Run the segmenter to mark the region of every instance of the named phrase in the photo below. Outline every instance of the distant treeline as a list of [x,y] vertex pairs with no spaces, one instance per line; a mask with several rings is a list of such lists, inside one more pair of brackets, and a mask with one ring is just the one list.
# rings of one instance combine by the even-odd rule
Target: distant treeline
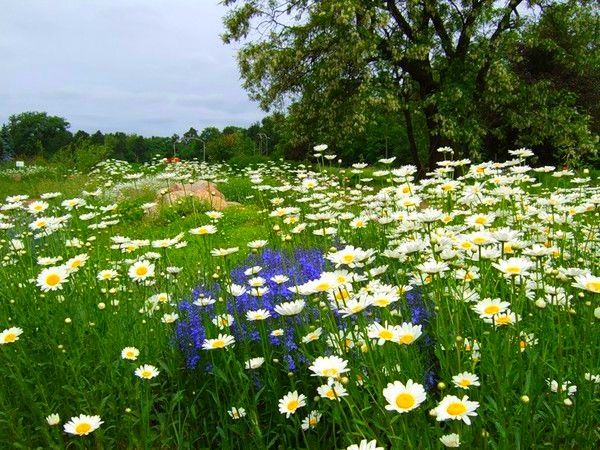
[[277,125],[285,120],[282,115],[267,116],[260,123],[256,123],[247,128],[228,126],[222,129],[215,127],[207,127],[200,131],[192,127],[180,136],[176,134],[170,137],[158,136],[147,137],[123,132],[105,133],[98,131],[91,134],[82,130],[71,132],[69,123],[65,118],[49,115],[44,112],[26,112],[10,116],[9,120],[0,128],[0,153],[4,160],[20,158],[29,159],[43,158],[48,161],[71,165],[81,169],[87,169],[103,159],[110,158],[126,160],[132,162],[146,162],[155,158],[176,157],[188,159],[195,158],[208,161],[230,161],[242,164],[260,160],[277,152],[280,157],[284,156],[279,145],[281,138]]

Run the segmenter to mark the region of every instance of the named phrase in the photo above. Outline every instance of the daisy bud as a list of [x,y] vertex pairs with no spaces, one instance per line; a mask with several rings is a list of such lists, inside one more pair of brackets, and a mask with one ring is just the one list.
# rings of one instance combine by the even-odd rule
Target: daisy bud
[[591,306],[591,302],[590,301],[586,301],[585,304],[587,306]]
[[64,321],[66,324],[70,324],[72,322],[71,318],[67,317],[67,319],[66,317]]
[[99,303],[98,303],[97,307],[99,308],[97,309],[104,310],[106,306],[105,303],[101,302]]
[[348,377],[345,376],[340,379],[340,382],[345,385],[345,383],[346,385],[349,381]]
[[455,340],[456,340],[457,343],[459,343],[463,341],[463,337],[461,336],[456,336]]
[[526,395],[522,395],[520,399],[522,403],[526,404],[529,403],[530,400],[528,396]]
[[594,311],[594,315],[596,319],[600,319],[600,307],[596,307]]
[[131,412],[131,408],[126,408],[125,411],[126,413],[130,413]]
[[541,299],[536,300],[535,305],[540,308],[542,309],[546,307],[546,303],[543,299],[539,298]]
[[565,398],[563,402],[565,406],[569,407],[573,405],[573,403],[569,398]]
[[579,292],[578,295],[579,298],[584,298],[585,294],[583,292]]
[[489,437],[489,432],[487,430],[483,429],[482,428],[481,435],[484,439],[485,438]]
[[437,384],[437,388],[440,390],[442,390],[446,389],[447,386],[446,385],[444,382],[440,382]]
[[60,416],[57,414],[50,414],[50,415],[46,417],[46,422],[47,420],[48,425],[52,426],[57,425],[60,423]]

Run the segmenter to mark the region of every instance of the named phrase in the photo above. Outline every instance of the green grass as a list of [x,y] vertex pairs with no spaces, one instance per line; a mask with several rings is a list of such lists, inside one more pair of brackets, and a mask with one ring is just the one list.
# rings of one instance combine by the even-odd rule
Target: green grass
[[[217,186],[227,199],[241,204],[224,209],[222,219],[210,219],[208,204],[193,200],[159,204],[154,213],[145,213],[140,206],[156,199],[153,192],[134,189],[118,200],[115,211],[102,211],[113,199],[85,196],[88,206],[68,211],[60,202],[99,187],[109,179],[120,180],[121,175],[69,176],[57,170],[15,179],[0,178],[0,197],[24,194],[35,200],[42,192],[63,192],[42,216],[72,215],[66,227],[46,237],[34,238],[29,226],[34,217],[26,210],[10,209],[1,212],[14,227],[0,230],[3,262],[0,268],[0,332],[13,326],[24,329],[18,340],[0,346],[0,448],[344,448],[363,439],[374,439],[385,448],[440,448],[439,437],[458,432],[464,448],[595,448],[598,443],[598,386],[583,375],[600,373],[598,319],[594,316],[600,294],[572,286],[574,279],[559,272],[574,267],[598,276],[598,211],[589,200],[598,195],[597,180],[560,194],[558,188],[572,187],[568,179],[536,174],[543,186],[533,187],[516,179],[509,182],[515,193],[495,197],[496,184],[483,182],[486,197],[499,200],[471,204],[460,201],[462,190],[436,195],[436,186],[409,185],[429,207],[456,214],[450,223],[418,221],[417,212],[371,196],[391,181],[384,179],[367,182],[332,169],[311,174],[319,183],[314,191],[302,191],[302,180],[273,164],[264,169],[264,184],[279,186],[289,183],[294,189],[257,191],[243,172],[220,168],[219,176],[229,180]],[[411,284],[425,300],[423,306],[431,316],[422,336],[409,346],[389,342],[379,345],[366,334],[374,321],[396,325],[413,321],[414,309],[403,295],[388,308],[367,307],[361,312],[339,317],[326,293],[309,294],[303,322],[276,316],[253,325],[261,337],[257,342],[240,341],[233,347],[201,353],[213,371],[186,368],[186,359],[175,343],[174,324],[161,322],[163,314],[177,312],[177,302],[191,297],[194,287],[230,284],[230,269],[242,264],[252,252],[246,244],[257,239],[269,240],[268,247],[289,256],[296,248],[320,249],[325,253],[351,245],[376,252],[367,268],[388,266],[380,275],[365,274],[365,280],[345,284],[355,294],[380,292],[382,284],[393,290]],[[477,212],[494,218],[492,229],[507,227],[520,234],[511,247],[491,244],[503,253],[497,260],[518,255],[532,261],[535,286],[504,278],[491,259],[466,257],[477,226],[468,222]],[[343,330],[354,347],[339,355],[348,362],[349,371],[339,378],[348,394],[339,401],[318,396],[316,389],[328,380],[310,375],[308,367],[317,358],[334,352],[328,338]],[[424,383],[425,372],[433,370],[437,377],[420,406],[404,414],[385,410],[384,389],[393,381]],[[56,266],[81,253],[90,259],[70,275],[61,290],[44,292],[34,282],[43,268],[36,262],[39,256],[62,256]],[[470,304],[459,299],[471,289],[481,298],[499,298],[520,316],[512,325],[497,327],[482,320]],[[480,402],[470,425],[457,421],[437,421],[428,413],[449,394]],[[284,348],[269,344],[268,332],[277,328],[293,334],[300,358],[294,371],[287,368]],[[85,438],[64,433],[63,424],[78,414],[99,415],[105,423]],[[294,389],[307,396],[307,405],[288,418],[278,412],[278,400]],[[128,271],[136,259],[155,263],[154,284],[145,286],[130,279]],[[440,262],[445,241],[458,255],[447,257],[448,269],[442,274],[427,274],[418,267],[430,259]],[[452,377],[465,371],[478,375],[481,385],[462,390],[453,384]],[[149,245],[127,252],[112,248],[116,236],[148,241]],[[215,295],[215,312],[224,313],[241,301],[224,292]],[[142,364],[154,364],[161,373],[150,381],[135,377],[134,370]],[[546,379],[577,384],[577,393],[551,392]],[[148,298],[165,292],[169,297],[152,316],[139,311],[149,307]],[[323,414],[316,428],[302,432],[300,422],[314,409]],[[181,235],[182,248],[154,248],[150,242]],[[383,254],[414,243],[423,244],[419,251],[396,257]],[[246,359],[264,355],[265,364],[257,373],[244,369]],[[141,351],[137,362],[121,359],[121,349],[133,345]],[[214,235],[194,236],[188,230],[211,223],[218,229]],[[209,338],[228,332],[213,325],[209,316],[201,315]],[[522,251],[538,244],[553,249],[547,256],[530,256]],[[99,270],[116,269],[120,277],[110,281],[97,280]],[[247,417],[233,421],[227,412],[232,406],[246,408]],[[241,250],[227,257],[211,256],[212,249],[236,247]],[[365,228],[351,228],[349,214],[365,218]],[[61,425],[49,426],[44,418],[54,412],[61,416]],[[359,196],[351,190],[357,182],[374,189]],[[323,335],[315,341],[303,342],[302,337],[321,328]],[[468,282],[458,276],[461,270],[474,271],[479,277]],[[563,295],[571,296],[568,308],[550,304]],[[118,217],[118,223],[100,229],[88,226]],[[521,352],[522,333],[535,335]],[[278,208],[295,207],[294,213],[269,214]],[[277,272],[294,274],[284,259]],[[300,223],[319,224],[304,231],[293,230]],[[311,232],[329,228],[336,233],[323,237]],[[330,292],[346,300],[343,285]],[[176,276],[166,274],[169,266],[182,269]],[[316,213],[332,213],[331,218],[309,218]],[[23,250],[14,250],[13,238],[22,242]],[[339,268],[364,273],[342,262]],[[67,246],[75,237],[80,240],[80,247]],[[192,171],[184,165],[166,170]],[[86,220],[79,216],[92,212],[99,214]],[[136,166],[135,171],[155,170]],[[337,269],[328,262],[326,271]]]

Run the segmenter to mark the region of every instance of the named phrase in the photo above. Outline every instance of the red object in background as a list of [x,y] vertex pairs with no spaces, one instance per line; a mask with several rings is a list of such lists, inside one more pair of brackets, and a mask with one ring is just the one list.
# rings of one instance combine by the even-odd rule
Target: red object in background
[[165,158],[162,160],[166,163],[176,163],[181,161],[182,160],[178,157],[172,157],[168,158]]

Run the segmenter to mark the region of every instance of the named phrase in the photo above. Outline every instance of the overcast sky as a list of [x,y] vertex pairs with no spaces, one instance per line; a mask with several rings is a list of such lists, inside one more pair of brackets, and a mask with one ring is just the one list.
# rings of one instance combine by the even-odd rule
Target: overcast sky
[[221,19],[226,10],[217,0],[0,0],[0,123],[5,122],[10,114],[35,110],[65,117],[71,124],[71,130],[101,131],[122,131],[147,135],[162,135],[181,134],[192,126],[198,129],[211,125],[222,127],[229,124],[244,126],[260,119],[264,115],[242,89],[235,58],[235,48],[222,44],[218,35],[223,31]]

